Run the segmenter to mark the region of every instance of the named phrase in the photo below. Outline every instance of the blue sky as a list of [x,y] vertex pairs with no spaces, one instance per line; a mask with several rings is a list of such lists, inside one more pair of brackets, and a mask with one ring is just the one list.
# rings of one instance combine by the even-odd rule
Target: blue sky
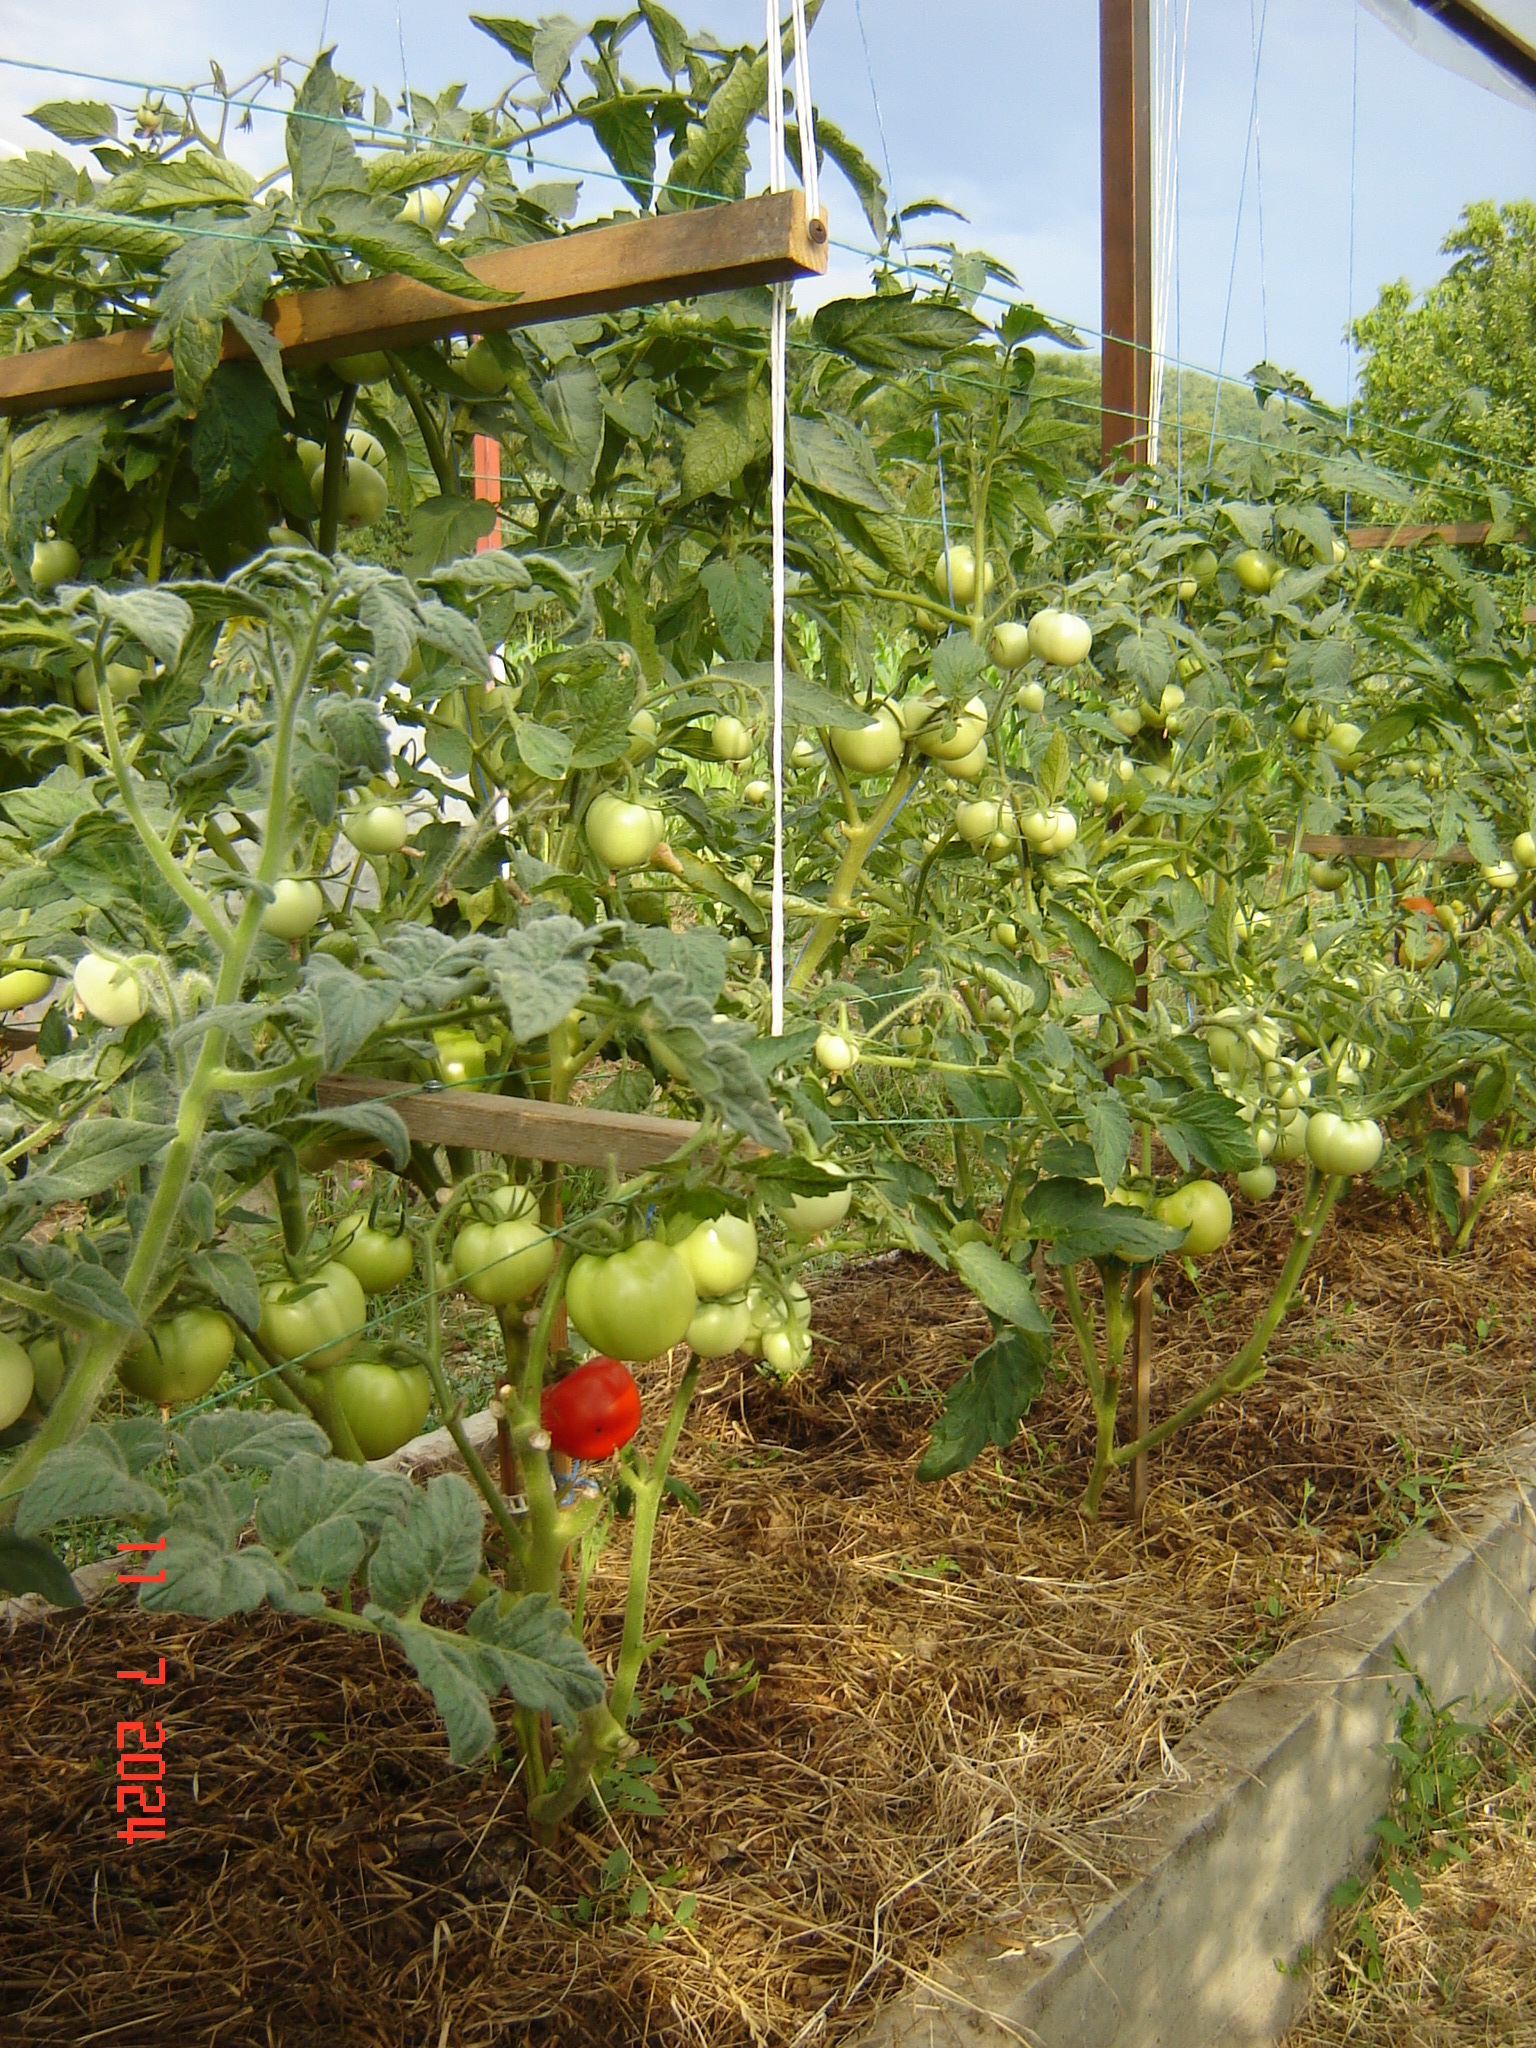
[[[1418,58],[1365,12],[1358,15],[1358,133],[1352,210],[1350,169],[1356,11],[1347,0],[1252,0],[1252,18],[1267,17],[1258,103],[1262,186],[1250,165],[1241,232],[1234,238],[1253,73],[1249,0],[1190,0],[1188,77],[1183,124],[1177,320],[1184,359],[1214,369],[1221,350],[1229,271],[1234,279],[1224,368],[1240,375],[1262,355],[1301,372],[1326,397],[1343,398],[1353,209],[1354,309],[1363,310],[1383,281],[1404,275],[1421,288],[1443,268],[1438,246],[1467,200],[1529,196],[1536,190],[1536,116]],[[1098,321],[1097,0],[861,0],[899,197],[940,196],[970,215],[956,236],[1007,261],[1035,303],[1091,329]],[[0,141],[15,147],[45,141],[22,117],[42,98],[101,95],[102,89],[19,68],[21,60],[161,83],[189,77],[216,56],[232,78],[282,53],[312,55],[324,26],[343,70],[398,97],[403,57],[414,86],[431,92],[451,78],[469,80],[469,98],[487,97],[505,81],[505,59],[457,7],[435,0],[399,0],[375,0],[271,0],[259,8],[230,9],[190,0],[51,0],[47,9],[0,0]],[[854,0],[827,0],[811,43],[816,102],[872,154],[880,147]],[[670,0],[675,13],[728,39],[763,33],[759,0]],[[861,245],[868,239],[854,199],[834,176],[828,184],[835,242]],[[860,289],[866,273],[855,253],[835,248],[833,289]],[[270,164],[280,144],[274,127],[247,145],[252,163]],[[585,210],[607,211],[614,187],[589,180]],[[581,162],[578,143],[561,138],[561,158]]]

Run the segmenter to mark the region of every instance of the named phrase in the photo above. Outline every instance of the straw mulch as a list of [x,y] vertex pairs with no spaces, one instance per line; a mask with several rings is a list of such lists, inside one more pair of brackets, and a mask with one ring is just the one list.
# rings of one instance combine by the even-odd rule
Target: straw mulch
[[1484,2048],[1531,2048],[1536,2042],[1536,1720],[1528,1700],[1485,1744],[1483,1772],[1467,1789],[1468,1857],[1433,1875],[1421,1874],[1423,1901],[1413,1911],[1379,1881],[1348,1917],[1343,1933],[1352,1932],[1362,1914],[1369,1917],[1379,1958],[1358,1938],[1346,1941],[1317,1985],[1305,2016],[1286,2036],[1285,2048]]
[[[1464,1513],[1501,1478],[1500,1445],[1531,1419],[1536,1203],[1525,1161],[1461,1261],[1430,1256],[1419,1218],[1359,1196],[1331,1228],[1264,1380],[1155,1460],[1148,1524],[1135,1535],[1119,1481],[1096,1528],[1077,1512],[1091,1430],[1075,1377],[1052,1381],[1016,1446],[937,1488],[913,1479],[935,1397],[988,1334],[965,1291],[912,1257],[880,1261],[829,1280],[817,1299],[818,1354],[807,1378],[785,1391],[728,1361],[710,1369],[678,1462],[703,1511],[668,1510],[658,1536],[643,1739],[660,1816],[586,1814],[552,1855],[531,1848],[511,1773],[451,1773],[441,1732],[391,1650],[268,1617],[215,1626],[151,1618],[114,1605],[14,1636],[0,1685],[6,1768],[0,1846],[0,2039],[209,2042],[616,2048],[847,2041],[939,1951],[980,1927],[1022,1944],[1067,1925],[1122,1874],[1141,1808],[1184,1732],[1417,1516]],[[1287,1229],[1279,1203],[1251,1218],[1195,1285],[1170,1265],[1158,1321],[1158,1405],[1189,1391],[1253,1319]],[[111,1811],[115,1720],[148,1711],[166,1721],[170,1826],[164,1849],[124,1850]],[[587,1635],[601,1657],[618,1643],[623,1535],[601,1562]],[[169,1683],[153,1696],[113,1674],[164,1653]]]

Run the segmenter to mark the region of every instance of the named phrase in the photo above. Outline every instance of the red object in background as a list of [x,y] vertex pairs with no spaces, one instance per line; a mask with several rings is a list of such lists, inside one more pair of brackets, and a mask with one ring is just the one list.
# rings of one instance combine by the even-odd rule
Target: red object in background
[[601,1355],[585,1362],[541,1394],[541,1420],[556,1450],[569,1457],[589,1461],[605,1459],[632,1439],[641,1423],[641,1400],[635,1381],[623,1362]]
[[[500,444],[491,436],[477,435],[474,439],[475,497],[499,506],[501,498]],[[498,520],[488,533],[477,539],[476,552],[502,548],[499,515]]]

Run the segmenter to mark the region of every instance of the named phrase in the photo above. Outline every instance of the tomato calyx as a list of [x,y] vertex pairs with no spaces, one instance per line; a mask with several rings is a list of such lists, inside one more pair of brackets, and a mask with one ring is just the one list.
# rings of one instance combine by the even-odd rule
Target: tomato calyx
[[539,1417],[554,1449],[565,1456],[588,1462],[603,1460],[627,1445],[637,1433],[643,1415],[639,1389],[627,1366],[617,1358],[601,1354],[591,1358],[542,1391]]

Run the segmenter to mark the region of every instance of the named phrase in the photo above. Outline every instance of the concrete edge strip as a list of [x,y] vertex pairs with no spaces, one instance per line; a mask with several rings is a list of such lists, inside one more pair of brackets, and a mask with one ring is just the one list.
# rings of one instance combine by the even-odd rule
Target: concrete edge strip
[[887,2005],[861,2040],[867,2048],[977,2048],[977,2043],[1028,2043],[1030,2048],[1197,2048],[1274,2042],[1305,1999],[1308,1987],[1296,1961],[1325,1928],[1330,1892],[1341,1879],[1364,1866],[1375,1844],[1368,1828],[1389,1802],[1390,1765],[1381,1753],[1417,1672],[1439,1706],[1461,1700],[1465,1718],[1482,1718],[1525,1686],[1536,1664],[1536,1431],[1525,1431],[1506,1448],[1509,1487],[1448,1541],[1433,1529],[1414,1533],[1204,1718],[1174,1750],[1174,1779],[1155,1783],[1135,1812],[1134,1879],[1092,1913],[1079,1932],[1008,1954],[981,1938],[964,1944]]

